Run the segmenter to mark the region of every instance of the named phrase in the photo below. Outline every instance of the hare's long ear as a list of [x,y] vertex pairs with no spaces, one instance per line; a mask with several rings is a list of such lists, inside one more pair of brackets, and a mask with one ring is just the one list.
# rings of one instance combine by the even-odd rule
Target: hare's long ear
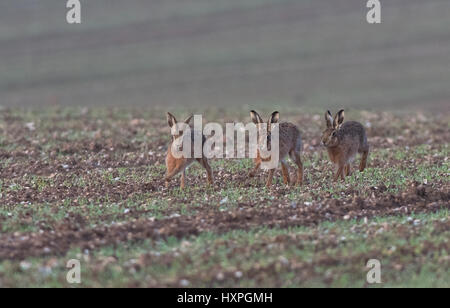
[[252,110],[251,112],[250,110],[250,115],[252,120],[254,124],[259,124],[263,123],[263,121],[261,117],[256,111]]
[[271,124],[274,124],[279,122],[279,113],[280,112],[276,111],[272,113],[269,119],[267,125],[267,129],[269,133],[271,130]]
[[177,122],[176,118],[169,112],[167,112],[167,120],[169,127],[173,127]]
[[328,128],[332,128],[333,126],[333,118],[331,113],[329,110],[325,113],[325,117],[326,123]]
[[276,111],[274,112],[273,112],[269,120],[269,124],[274,123],[278,123],[279,119],[279,113],[280,112]]
[[344,121],[344,110],[340,110],[336,115],[333,122],[334,128],[338,129],[342,124]]
[[184,123],[189,124],[194,116],[192,113],[184,122]]

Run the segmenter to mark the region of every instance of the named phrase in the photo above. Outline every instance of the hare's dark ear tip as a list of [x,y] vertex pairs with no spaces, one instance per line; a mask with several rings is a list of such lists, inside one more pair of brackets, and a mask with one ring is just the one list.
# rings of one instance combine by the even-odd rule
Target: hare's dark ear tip
[[328,109],[326,113],[329,115],[332,115],[331,111],[329,110]]
[[184,122],[187,124],[189,124],[194,116],[193,112],[192,114],[189,114],[191,115],[187,117]]
[[255,117],[259,119],[260,117],[257,111],[253,110],[250,111],[250,116],[253,117]]

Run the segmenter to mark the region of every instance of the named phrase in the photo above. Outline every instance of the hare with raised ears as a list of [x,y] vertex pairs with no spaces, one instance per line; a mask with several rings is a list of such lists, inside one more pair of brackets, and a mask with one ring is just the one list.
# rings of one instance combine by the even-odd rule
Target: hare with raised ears
[[337,166],[337,172],[333,179],[337,182],[340,176],[344,181],[346,175],[347,176],[351,175],[351,164],[357,153],[360,153],[362,157],[359,170],[363,172],[366,167],[369,152],[369,148],[365,128],[359,122],[351,121],[343,123],[344,121],[344,110],[340,110],[333,119],[331,112],[327,111],[325,114],[325,118],[327,127],[322,136],[322,143],[327,148],[330,160]]
[[[172,178],[181,172],[181,181],[180,188],[184,190],[185,184],[186,172],[186,168],[195,161],[196,161],[207,170],[207,178],[209,186],[213,184],[213,175],[212,170],[204,154],[202,152],[202,158],[194,158],[194,138],[195,134],[201,134],[202,142],[202,150],[206,139],[202,133],[191,130],[191,136],[184,135],[181,126],[178,130],[172,129],[176,125],[182,124],[185,126],[189,124],[193,116],[188,117],[184,122],[178,123],[175,117],[171,113],[167,113],[167,119],[169,126],[171,129],[172,140],[168,148],[166,159],[167,172],[165,177],[166,187],[169,187],[169,183]],[[191,143],[191,148],[192,152],[190,156],[186,157],[182,155],[174,155],[172,147],[175,141],[181,142],[184,140],[178,138],[187,138],[187,141]]]
[[[279,124],[279,159],[281,163],[283,180],[286,185],[290,185],[290,180],[287,161],[286,163],[286,158],[289,154],[290,157],[298,167],[296,184],[302,185],[303,181],[303,164],[300,155],[303,147],[300,130],[294,125],[295,124],[283,122]],[[260,154],[259,147],[266,145],[269,149],[271,141],[271,123],[278,123],[279,119],[279,112],[274,111],[268,121],[267,126],[260,125],[264,123],[260,115],[256,111],[252,110],[250,113],[252,121],[258,126],[258,147],[257,156],[255,159],[255,168],[249,173],[252,178],[256,173],[260,167],[263,160]],[[270,169],[266,185],[268,187],[272,186],[272,181],[275,169]],[[267,129],[267,134],[261,133],[261,129]]]

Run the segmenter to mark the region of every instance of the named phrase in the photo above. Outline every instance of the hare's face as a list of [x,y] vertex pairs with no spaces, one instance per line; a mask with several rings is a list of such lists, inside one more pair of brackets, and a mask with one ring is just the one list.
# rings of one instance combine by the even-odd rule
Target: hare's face
[[175,141],[183,137],[186,129],[187,131],[189,128],[190,127],[186,124],[182,122],[180,123],[176,123],[173,127],[172,125],[171,131],[172,141]]
[[260,125],[258,125],[258,148],[261,149],[265,149],[269,151],[271,150],[271,132],[267,130],[266,125],[264,124]]
[[269,119],[267,123],[265,123],[260,116],[256,111],[252,110],[250,113],[253,123],[257,125],[258,131],[258,145],[259,149],[265,149],[271,152],[271,128],[272,124],[278,123],[279,119],[279,114],[277,111],[273,112]]
[[337,132],[338,131],[333,128],[328,128],[323,132],[322,137],[322,144],[327,147],[334,147],[338,145],[339,143]]
[[168,124],[171,129],[172,142],[173,141],[175,141],[179,139],[185,135],[189,137],[189,133],[190,129],[189,122],[193,119],[193,114],[189,117],[183,122],[177,122],[176,118],[170,113],[167,113],[167,118]]
[[344,110],[340,110],[335,116],[333,119],[331,112],[327,111],[325,114],[325,119],[327,127],[323,133],[322,136],[322,144],[327,147],[335,147],[339,144],[338,131],[340,128],[344,120]]

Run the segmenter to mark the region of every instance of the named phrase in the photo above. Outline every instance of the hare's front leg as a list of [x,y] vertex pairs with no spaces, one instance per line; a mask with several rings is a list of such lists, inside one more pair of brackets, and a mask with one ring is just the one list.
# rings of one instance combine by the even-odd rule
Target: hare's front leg
[[168,189],[170,180],[179,173],[185,170],[186,166],[187,166],[187,162],[185,159],[181,159],[181,160],[174,161],[169,163],[167,166],[167,172],[165,178],[166,188],[167,186]]
[[335,183],[336,182],[338,181],[340,177],[343,179],[344,179],[344,169],[345,165],[338,164],[338,169],[334,178]]
[[184,169],[181,176],[180,188],[183,189],[185,188],[185,184],[186,172]]
[[177,166],[165,175],[167,176],[165,177],[166,181],[170,181],[173,177],[183,170],[185,166],[181,164]]
[[351,167],[350,163],[346,165],[344,169],[345,169],[345,176],[351,176]]
[[270,169],[269,172],[269,176],[268,174],[267,179],[266,186],[268,187],[272,186],[273,175],[274,175],[276,169]]
[[255,164],[254,168],[250,171],[249,176],[250,177],[252,177],[256,176],[257,172],[259,171],[261,164],[261,160],[257,159],[255,159]]
[[276,169],[274,168],[275,169],[271,169],[269,170],[269,174],[267,180],[266,185],[268,188],[272,185],[272,181],[273,179],[274,173]]

